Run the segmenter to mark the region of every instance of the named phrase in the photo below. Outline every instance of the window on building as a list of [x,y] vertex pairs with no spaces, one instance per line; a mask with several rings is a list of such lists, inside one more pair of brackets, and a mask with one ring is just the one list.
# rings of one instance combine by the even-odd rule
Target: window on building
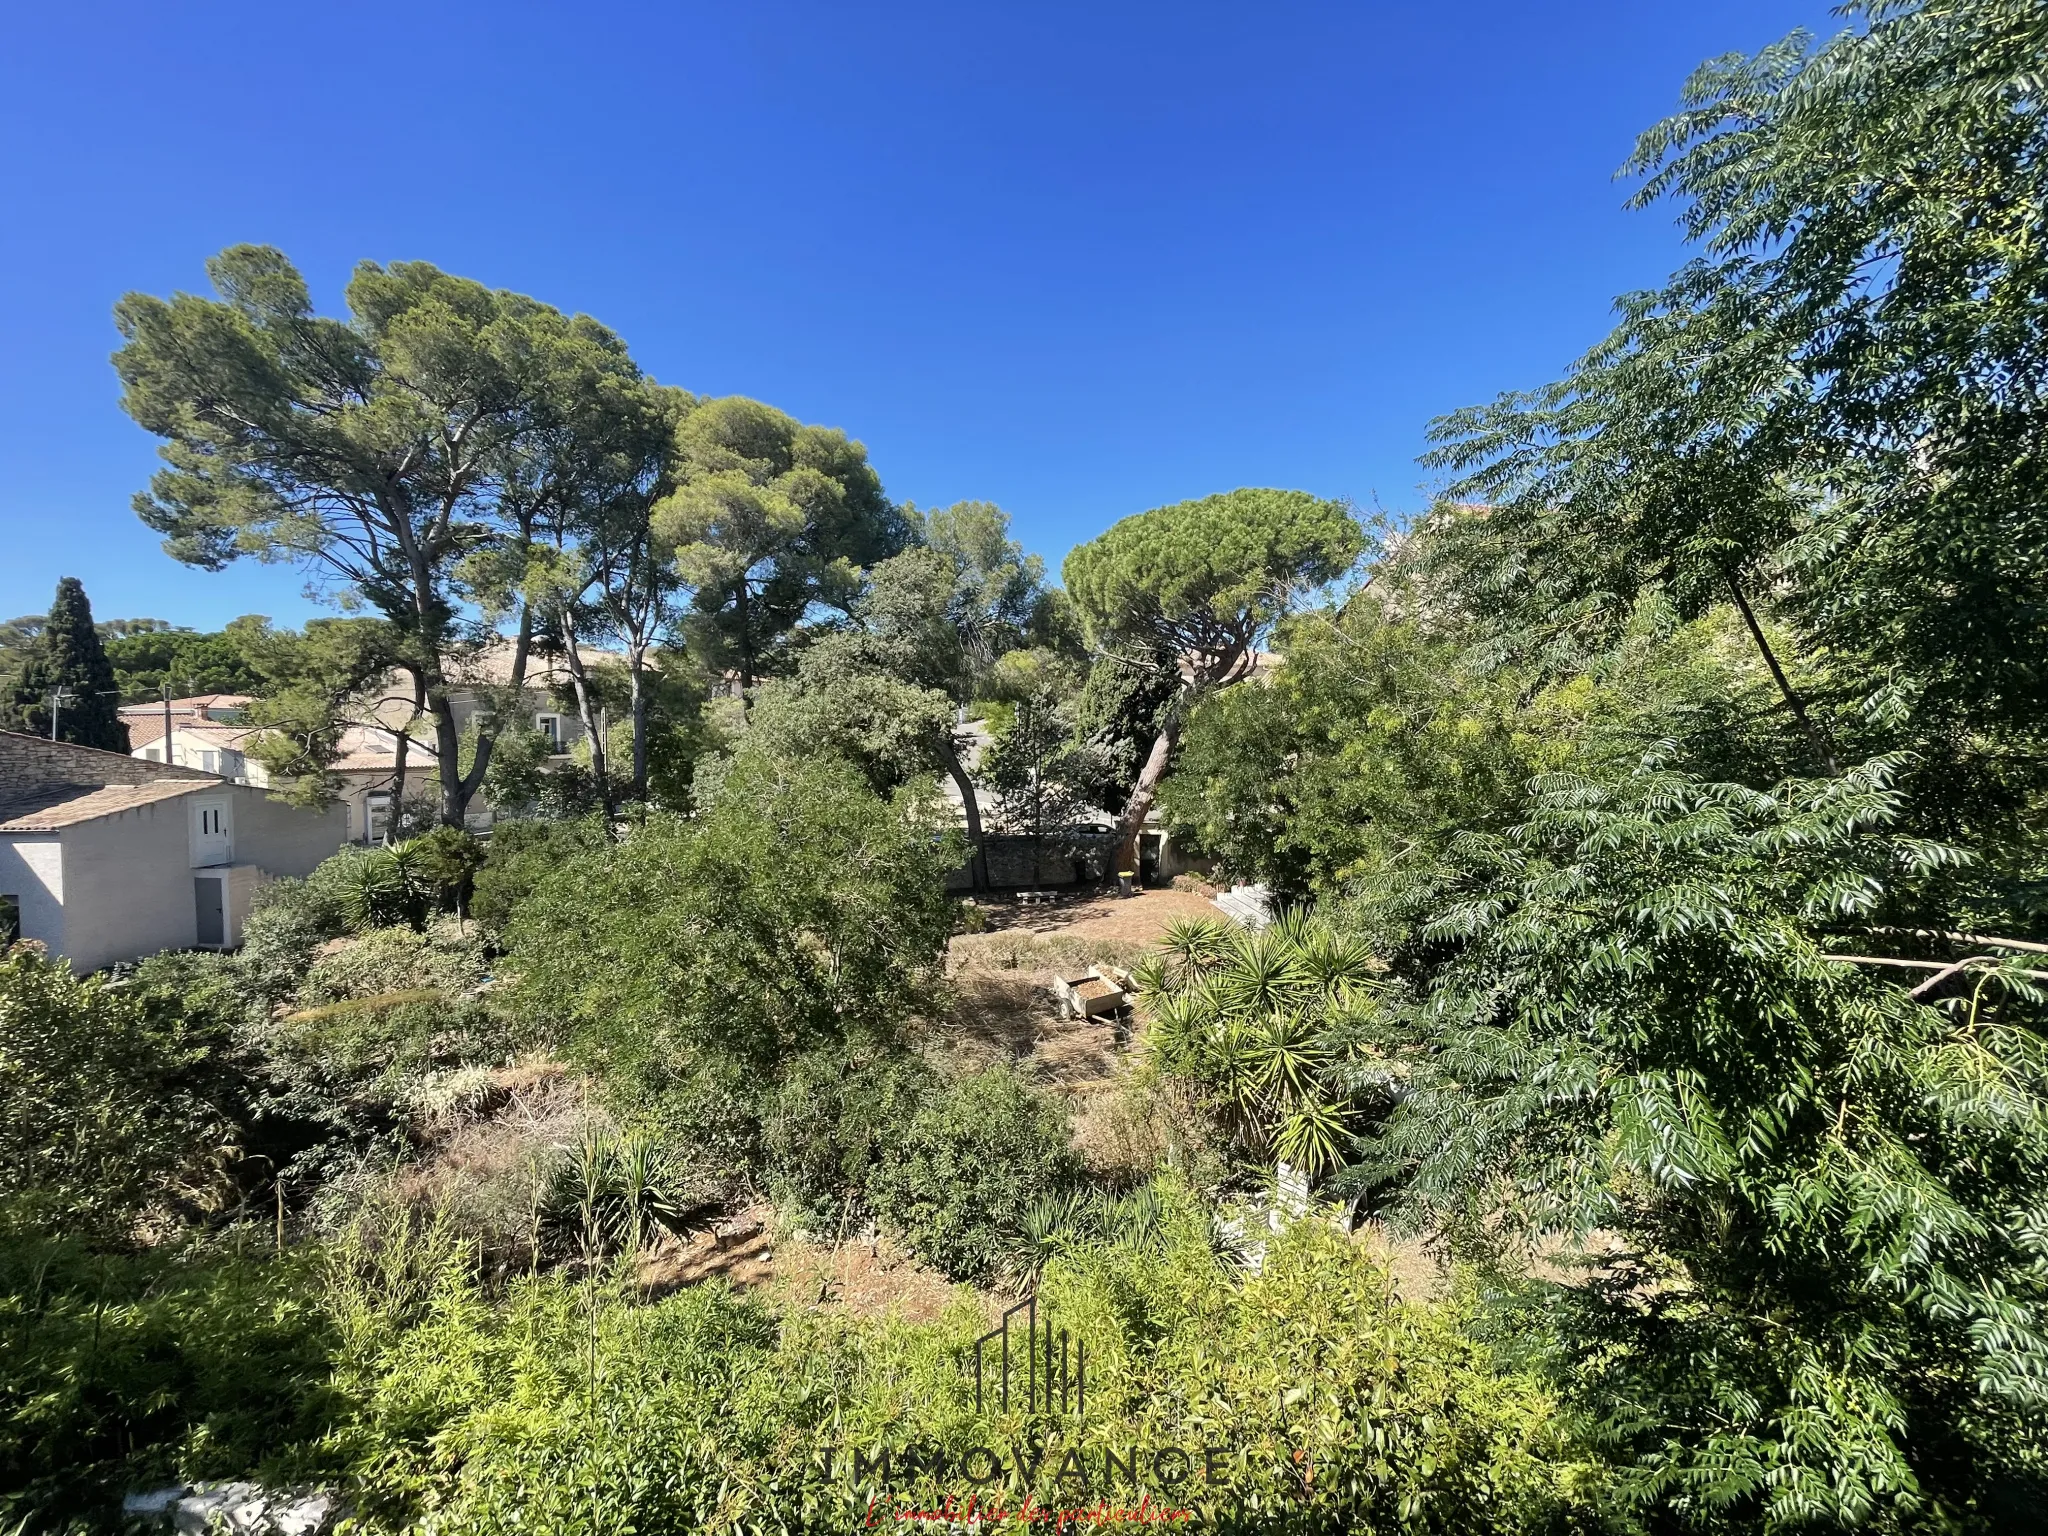
[[385,834],[391,806],[391,796],[389,792],[372,792],[366,798],[366,818],[365,841],[373,843],[381,841]]
[[541,714],[536,716],[536,725],[539,730],[548,740],[551,753],[560,754],[566,750],[564,744],[563,719],[559,714]]
[[18,940],[21,936],[19,896],[12,894],[0,894],[0,948],[4,948]]
[[155,747],[149,747],[144,750],[144,759],[154,762],[161,761],[161,752],[159,748]]
[[203,750],[200,754],[200,766],[204,772],[214,773],[219,771],[219,752],[211,750]]

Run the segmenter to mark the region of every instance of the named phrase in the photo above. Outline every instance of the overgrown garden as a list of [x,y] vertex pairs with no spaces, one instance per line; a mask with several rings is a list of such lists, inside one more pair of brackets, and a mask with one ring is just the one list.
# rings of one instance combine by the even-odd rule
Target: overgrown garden
[[[122,380],[170,462],[141,509],[183,559],[300,552],[375,612],[243,649],[281,721],[326,721],[366,674],[398,671],[442,749],[438,830],[269,889],[234,955],[168,954],[88,979],[24,945],[0,960],[0,1510],[27,1530],[115,1529],[124,1490],[220,1477],[341,1488],[365,1531],[813,1531],[965,1503],[1187,1510],[1186,1525],[1232,1531],[2007,1532],[2048,1509],[2048,432],[2042,13],[2015,0],[1859,8],[1853,32],[1708,64],[1630,162],[1647,204],[1676,208],[1698,255],[1554,384],[1437,423],[1444,497],[1399,529],[1304,492],[1246,491],[1140,512],[1069,555],[1057,586],[982,503],[923,513],[890,503],[859,445],[749,401],[703,401],[644,379],[602,327],[420,267],[363,270],[345,322],[317,318],[281,256],[242,248],[215,263],[217,298],[125,303]],[[981,911],[945,893],[997,824],[1057,843],[1084,810],[1109,814],[1123,865],[1152,805],[1227,878],[1265,883],[1280,907],[1270,927],[1179,921],[1134,964],[1140,1006],[1112,1096],[1130,1151],[1103,1157],[1023,1062],[965,1060],[949,944]],[[478,843],[459,827],[475,792],[513,800],[509,727],[456,739],[449,681],[491,636],[563,652],[586,720],[608,686],[627,726]],[[866,1317],[816,1296],[662,1278],[680,1237],[762,1207],[789,1249],[884,1243],[957,1287],[936,1317]],[[975,1340],[1028,1294],[1086,1351],[1087,1409],[977,1399]],[[303,730],[289,792],[318,799],[330,737]],[[1438,1284],[1398,1279],[1385,1243],[1433,1255]]]

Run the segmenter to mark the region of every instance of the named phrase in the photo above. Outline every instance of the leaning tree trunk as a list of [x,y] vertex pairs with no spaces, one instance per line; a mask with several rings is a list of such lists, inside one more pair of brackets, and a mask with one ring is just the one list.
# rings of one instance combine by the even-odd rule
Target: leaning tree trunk
[[[452,708],[444,692],[436,704],[437,732],[449,755],[443,762],[443,821],[458,828],[465,826],[467,805],[483,783],[502,725],[478,720],[476,752],[468,774],[459,774],[456,753],[460,738],[454,727]],[[516,697],[523,688],[531,648],[533,620],[531,608],[522,603],[508,683],[509,691]]]
[[1794,688],[1775,654],[1732,569],[1724,569],[1724,575],[1735,603],[1755,644],[1765,661],[1785,703],[1813,749],[1818,761],[1829,775],[1839,775],[1841,771],[1838,760],[1830,742],[1808,713],[1804,700]]
[[1117,876],[1129,871],[1134,877],[1138,870],[1138,841],[1144,822],[1155,801],[1158,787],[1164,777],[1179,734],[1182,711],[1177,700],[1162,725],[1142,767],[1117,827]]
[[975,787],[960,757],[949,726],[942,739],[940,751],[945,768],[960,791],[971,849],[969,868],[971,889],[987,890],[990,879],[982,824]]

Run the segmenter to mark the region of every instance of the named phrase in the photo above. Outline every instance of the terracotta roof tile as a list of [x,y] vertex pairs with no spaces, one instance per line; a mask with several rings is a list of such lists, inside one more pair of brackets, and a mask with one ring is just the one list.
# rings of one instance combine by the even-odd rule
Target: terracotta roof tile
[[[215,745],[237,748],[245,741],[260,733],[261,728],[185,718],[172,721],[179,738],[195,737]],[[161,716],[155,717],[129,717],[124,722],[128,728],[131,750],[155,743],[163,739],[164,731]]]
[[[172,698],[169,705],[174,714],[190,714],[213,708],[237,708],[256,701],[254,696],[219,693]],[[133,715],[155,711],[159,716],[164,708],[162,700],[148,700],[120,706],[120,714]]]

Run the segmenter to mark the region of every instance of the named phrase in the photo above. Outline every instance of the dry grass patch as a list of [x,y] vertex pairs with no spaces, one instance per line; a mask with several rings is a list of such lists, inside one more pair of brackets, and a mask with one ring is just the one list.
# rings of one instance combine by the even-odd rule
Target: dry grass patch
[[770,1302],[783,1308],[840,1312],[859,1318],[930,1322],[944,1314],[966,1290],[924,1265],[886,1236],[871,1231],[844,1242],[828,1243],[779,1229],[773,1207],[760,1203],[688,1236],[666,1239],[638,1259],[636,1277],[643,1293],[651,1298],[712,1280],[722,1280],[741,1290],[760,1292]]

